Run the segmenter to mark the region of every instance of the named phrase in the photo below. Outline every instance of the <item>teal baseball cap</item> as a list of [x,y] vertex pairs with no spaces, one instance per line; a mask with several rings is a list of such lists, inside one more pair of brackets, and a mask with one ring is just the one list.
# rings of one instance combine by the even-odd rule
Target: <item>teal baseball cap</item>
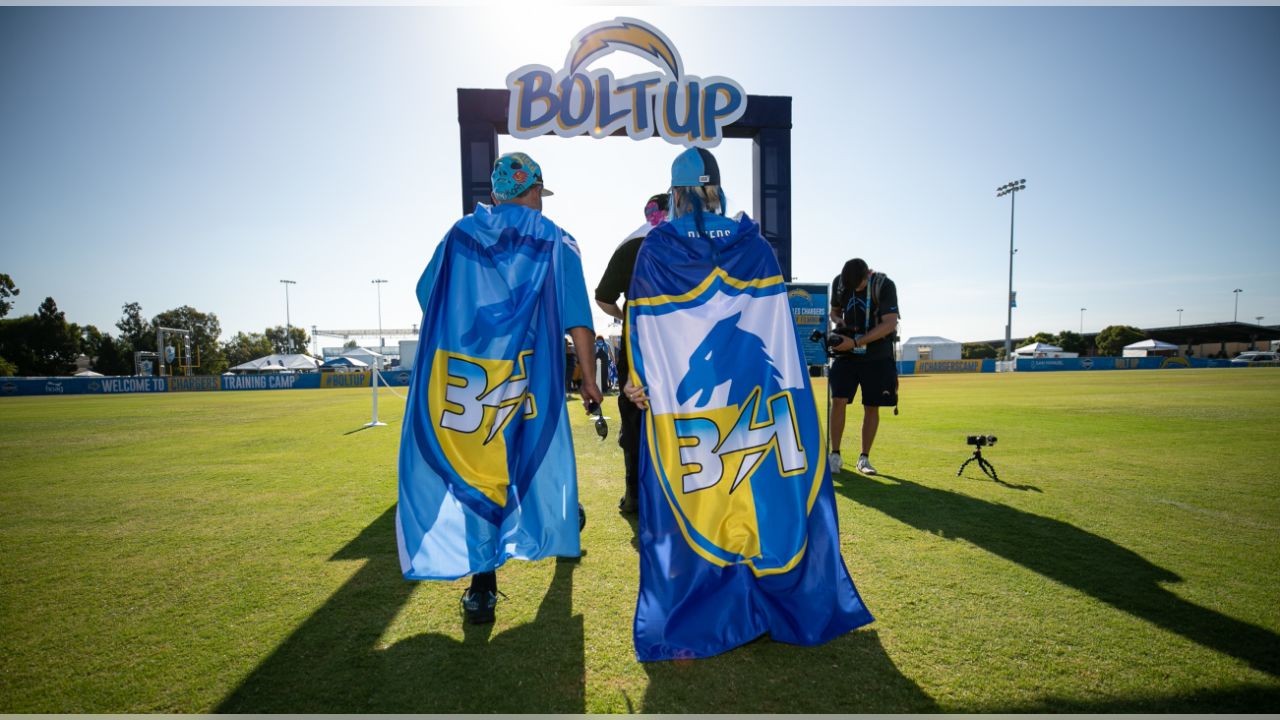
[[717,162],[710,152],[702,148],[691,148],[681,153],[672,164],[672,187],[696,187],[706,185],[720,185],[720,174]]
[[[522,152],[505,153],[496,160],[491,176],[492,193],[498,200],[510,200],[520,195],[533,185],[544,183],[540,167],[530,156]],[[543,185],[540,194],[544,197],[554,194]]]

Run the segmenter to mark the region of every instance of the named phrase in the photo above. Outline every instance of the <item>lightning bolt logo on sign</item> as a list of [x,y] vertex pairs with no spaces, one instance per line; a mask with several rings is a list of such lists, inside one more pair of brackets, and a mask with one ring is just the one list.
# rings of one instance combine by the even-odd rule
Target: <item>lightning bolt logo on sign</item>
[[662,61],[672,76],[678,77],[682,74],[680,58],[667,39],[653,27],[636,22],[620,20],[593,25],[575,38],[566,64],[571,73],[616,49],[631,52],[645,59]]
[[[584,28],[573,40],[563,66],[559,71],[543,65],[525,65],[506,77],[509,91],[508,128],[512,137],[529,138],[551,133],[564,137],[588,134],[599,139],[622,131],[635,140],[650,138],[656,133],[670,143],[686,146],[714,147],[723,137],[723,129],[742,116],[746,109],[747,96],[739,84],[725,77],[685,75],[680,55],[669,39],[655,27],[637,19],[621,17]],[[654,63],[658,71],[617,79],[608,69],[586,70],[590,64],[615,51],[625,51]]]

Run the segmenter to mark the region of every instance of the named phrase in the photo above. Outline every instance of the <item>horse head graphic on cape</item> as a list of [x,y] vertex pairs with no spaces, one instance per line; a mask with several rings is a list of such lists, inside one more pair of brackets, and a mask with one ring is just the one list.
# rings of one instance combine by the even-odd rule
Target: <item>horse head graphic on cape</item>
[[762,339],[756,335],[737,326],[743,313],[739,312],[718,322],[689,358],[689,370],[677,388],[676,399],[681,405],[696,397],[696,407],[704,408],[711,399],[714,389],[729,382],[727,404],[736,406],[745,403],[756,388],[760,387],[765,398],[783,390],[780,383],[782,379]]

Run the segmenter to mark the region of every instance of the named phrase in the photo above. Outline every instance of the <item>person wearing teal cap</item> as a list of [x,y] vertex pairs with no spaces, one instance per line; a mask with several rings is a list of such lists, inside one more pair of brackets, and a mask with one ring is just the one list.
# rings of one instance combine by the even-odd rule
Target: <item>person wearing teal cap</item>
[[[446,580],[470,576],[472,581],[460,600],[467,623],[493,623],[498,594],[495,570],[510,558],[575,557],[580,554],[580,535],[586,517],[579,503],[576,524],[572,519],[577,480],[569,425],[562,412],[547,412],[550,404],[562,404],[565,392],[560,373],[546,373],[541,378],[493,375],[484,363],[529,363],[531,368],[555,366],[566,333],[573,338],[584,375],[580,391],[588,410],[602,402],[592,366],[593,324],[578,245],[572,236],[542,214],[542,198],[549,195],[540,166],[526,153],[514,152],[497,157],[491,175],[491,205],[480,204],[451,228],[419,282],[418,296],[424,311],[420,349],[415,365],[400,455],[400,500],[397,510],[397,541],[403,573],[410,580]],[[479,377],[481,391],[492,381],[530,411],[502,421],[499,413],[484,411],[492,402],[464,392],[433,408],[429,383],[447,383],[445,393],[458,389],[453,377]],[[494,461],[495,450],[476,451],[457,439],[484,429],[510,460]],[[435,363],[437,353],[452,358],[448,363]]]
[[833,489],[827,468],[824,435],[788,300],[787,286],[774,250],[757,223],[743,214],[729,218],[717,158],[703,148],[682,151],[671,167],[670,220],[653,227],[640,246],[628,292],[625,329],[631,354],[630,375],[623,393],[645,411],[639,484],[639,589],[633,627],[636,656],[641,662],[711,657],[769,633],[774,641],[815,646],[872,621],[841,558]]

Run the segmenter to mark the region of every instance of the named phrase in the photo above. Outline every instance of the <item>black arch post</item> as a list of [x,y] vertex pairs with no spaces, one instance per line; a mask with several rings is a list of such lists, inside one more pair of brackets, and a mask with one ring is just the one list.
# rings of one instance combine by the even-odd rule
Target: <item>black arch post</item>
[[[791,279],[791,164],[790,159],[791,97],[748,95],[746,111],[740,119],[723,129],[726,138],[750,138],[753,142],[753,210],[750,216],[760,224],[764,236],[772,245],[779,261],[784,278]],[[472,211],[477,202],[489,202],[489,175],[498,154],[498,136],[508,134],[507,119],[509,91],[505,89],[460,89],[458,93],[458,116],[460,131],[462,210],[464,214]]]

